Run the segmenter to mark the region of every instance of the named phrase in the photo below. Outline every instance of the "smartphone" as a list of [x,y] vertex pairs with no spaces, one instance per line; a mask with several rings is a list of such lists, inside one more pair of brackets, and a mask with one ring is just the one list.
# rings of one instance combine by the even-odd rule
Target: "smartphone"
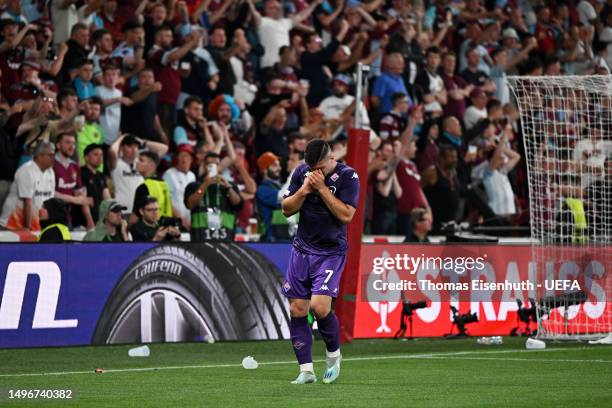
[[213,163],[207,165],[207,170],[208,176],[212,178],[217,176],[218,173],[217,164]]

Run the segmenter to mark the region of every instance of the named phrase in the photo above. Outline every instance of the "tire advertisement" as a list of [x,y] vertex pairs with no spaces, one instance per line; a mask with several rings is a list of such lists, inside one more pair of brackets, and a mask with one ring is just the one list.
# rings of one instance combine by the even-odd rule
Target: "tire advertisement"
[[240,244],[200,244],[179,243],[162,245],[146,244],[7,244],[0,247],[0,348],[164,342],[286,339],[289,335],[288,325],[289,319],[287,302],[279,291],[289,254],[290,245]]

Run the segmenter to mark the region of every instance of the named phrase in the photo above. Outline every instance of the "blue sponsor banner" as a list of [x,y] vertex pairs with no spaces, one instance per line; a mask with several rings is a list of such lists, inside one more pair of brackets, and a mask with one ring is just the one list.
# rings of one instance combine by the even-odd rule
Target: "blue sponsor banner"
[[[146,277],[151,282],[158,280],[163,284],[166,280],[162,273],[170,273],[167,260],[154,251],[159,245],[144,243],[122,244],[87,244],[74,243],[70,244],[0,244],[0,348],[81,345],[92,344],[96,328],[108,307],[110,297],[117,292],[116,287],[135,274],[134,264],[146,262],[152,274]],[[290,250],[290,244],[250,244],[245,246],[261,254],[268,260],[266,273],[277,279],[279,275],[285,273]],[[207,262],[200,254],[198,244],[179,244],[171,247],[182,249]],[[232,338],[220,329],[218,339]],[[203,291],[200,287],[195,297]],[[210,264],[206,268],[214,270]],[[224,271],[214,271],[213,275]]]

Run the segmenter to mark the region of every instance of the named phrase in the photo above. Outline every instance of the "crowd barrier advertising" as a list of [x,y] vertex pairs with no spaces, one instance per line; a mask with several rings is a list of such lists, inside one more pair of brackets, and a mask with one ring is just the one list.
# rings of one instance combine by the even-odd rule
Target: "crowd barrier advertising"
[[[0,348],[158,342],[287,339],[289,318],[287,303],[280,291],[292,247],[288,244],[200,244],[192,243],[150,244],[4,244],[0,245]],[[362,247],[354,338],[392,337],[399,329],[403,301],[426,301],[426,307],[413,311],[413,336],[441,336],[451,331],[452,314],[449,306],[455,306],[459,313],[476,312],[480,321],[467,325],[470,335],[506,335],[517,326],[517,298],[526,304],[531,296],[574,290],[571,285],[577,284],[589,295],[586,303],[568,308],[569,323],[590,319],[594,322],[611,315],[610,290],[609,260],[597,259],[597,255],[575,260],[560,259],[549,267],[550,280],[567,287],[497,290],[493,291],[451,290],[419,287],[419,281],[464,283],[471,281],[527,283],[536,281],[531,246],[467,245],[409,245],[367,244]],[[426,265],[427,259],[452,260],[452,264]],[[385,283],[402,283],[404,288],[380,288]],[[420,263],[412,274],[412,261]],[[473,258],[473,265],[466,265],[467,258]],[[612,253],[607,249],[596,253]]]
[[260,244],[197,244],[183,243],[158,245],[150,244],[3,244],[0,248],[0,348],[156,342],[227,340],[252,340],[288,338],[288,306],[280,291],[280,287],[288,259],[289,245],[279,246]]
[[[458,314],[476,313],[479,320],[466,326],[470,335],[507,335],[518,326],[523,332],[526,326],[517,321],[518,300],[529,306],[529,298],[540,299],[544,296],[557,296],[569,292],[584,291],[587,297],[584,303],[568,307],[567,324],[603,323],[612,332],[610,321],[612,309],[609,299],[612,291],[612,280],[609,273],[612,257],[611,247],[590,247],[584,251],[570,250],[535,250],[530,246],[474,245],[405,245],[371,244],[362,247],[355,333],[356,338],[393,337],[400,327],[403,302],[426,302],[426,307],[412,311],[412,332],[415,337],[442,336],[451,333],[453,318],[451,306],[456,308]],[[555,254],[546,265],[545,279],[536,278],[538,263],[532,262],[539,252]],[[551,311],[551,316],[565,313],[565,308],[559,307]],[[556,315],[549,322],[564,321]],[[536,329],[536,325],[532,320],[530,330]],[[488,283],[500,284],[493,288]]]

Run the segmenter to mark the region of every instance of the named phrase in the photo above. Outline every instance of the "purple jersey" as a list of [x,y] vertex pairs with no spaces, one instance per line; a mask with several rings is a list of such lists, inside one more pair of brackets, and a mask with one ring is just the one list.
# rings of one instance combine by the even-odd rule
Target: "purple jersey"
[[[328,255],[344,253],[348,247],[346,225],[336,218],[317,194],[311,193],[306,198],[300,211],[300,216],[298,231],[293,243],[294,247],[304,253],[316,255]],[[325,177],[325,183],[337,199],[357,209],[359,195],[359,179],[356,171],[352,168],[339,162],[335,169]],[[303,184],[307,172],[311,171],[307,164],[302,164],[295,169],[285,198],[295,194]]]

